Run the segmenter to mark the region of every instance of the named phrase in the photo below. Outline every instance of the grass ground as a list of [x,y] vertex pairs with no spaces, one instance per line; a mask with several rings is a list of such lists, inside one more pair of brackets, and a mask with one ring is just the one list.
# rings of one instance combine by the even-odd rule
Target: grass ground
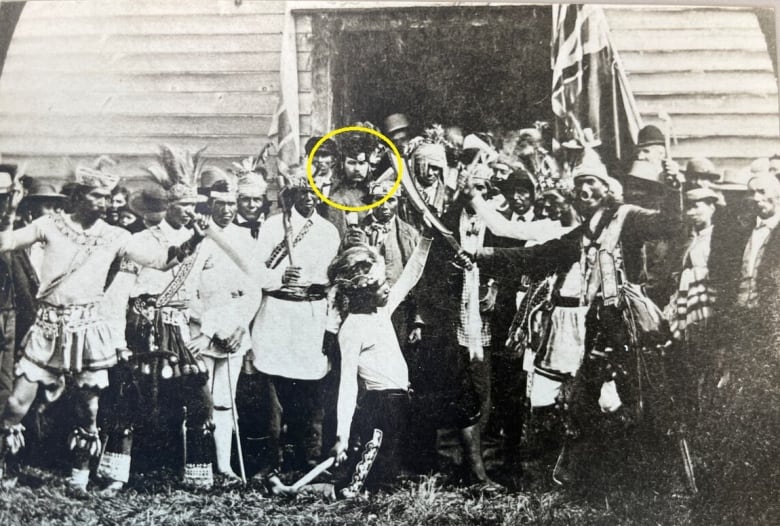
[[407,482],[391,493],[381,493],[366,498],[328,503],[312,496],[300,496],[293,500],[266,497],[256,489],[203,493],[186,492],[160,478],[136,481],[131,488],[113,499],[102,497],[95,492],[81,498],[70,495],[60,475],[27,467],[21,474],[17,488],[0,490],[0,525],[105,525],[114,526],[157,525],[205,525],[220,524],[243,526],[262,524],[277,525],[317,524],[370,525],[425,525],[448,524],[493,525],[544,524],[686,524],[690,522],[690,498],[681,492],[665,494],[658,490],[630,488],[607,493],[594,498],[551,487],[487,497],[471,489],[446,486],[439,477],[423,477],[420,481]]

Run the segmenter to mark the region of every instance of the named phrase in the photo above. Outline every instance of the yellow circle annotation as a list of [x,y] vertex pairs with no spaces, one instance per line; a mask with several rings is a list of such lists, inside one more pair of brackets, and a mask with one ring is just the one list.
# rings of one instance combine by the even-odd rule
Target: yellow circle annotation
[[[397,148],[391,140],[380,132],[369,128],[358,126],[348,126],[336,129],[328,133],[319,140],[312,149],[308,157],[306,167],[308,181],[315,193],[322,201],[335,208],[348,212],[360,212],[367,211],[379,206],[384,203],[393,196],[400,186],[403,174],[403,162],[400,154]],[[322,144],[329,139],[339,134],[351,131],[362,132],[371,134],[376,136],[389,145],[396,159],[396,165],[398,168],[396,179],[393,186],[387,194],[380,199],[372,203],[361,206],[349,206],[339,203],[334,202],[323,194],[317,186],[314,180],[312,168],[313,159],[316,152]]]

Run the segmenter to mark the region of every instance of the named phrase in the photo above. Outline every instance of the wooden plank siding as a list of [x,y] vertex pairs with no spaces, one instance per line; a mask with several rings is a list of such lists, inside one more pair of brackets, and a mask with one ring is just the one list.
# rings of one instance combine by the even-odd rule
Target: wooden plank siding
[[[257,153],[265,141],[280,92],[280,56],[285,2],[217,0],[124,0],[88,1],[28,2],[14,32],[0,84],[0,151],[6,160],[28,162],[28,174],[46,176],[67,174],[70,163],[108,153],[120,161],[119,171],[129,178],[140,174],[145,163],[151,162],[160,142],[195,149],[208,144],[207,156],[224,168],[240,158]],[[298,57],[301,135],[304,140],[311,132],[312,95],[311,74],[311,17],[299,15],[296,19]]]
[[763,35],[754,12],[748,9],[691,7],[659,7],[629,8],[605,6],[613,43],[620,55],[640,112],[646,123],[661,125],[658,112],[669,112],[679,144],[673,146],[673,156],[683,162],[692,157],[708,156],[721,168],[741,169],[758,157],[767,157],[780,152],[777,81]]
[[[52,2],[28,2],[16,27],[0,81],[0,151],[6,160],[27,161],[30,174],[61,175],[69,170],[66,156],[75,161],[109,153],[120,160],[122,174],[133,177],[152,158],[160,141],[196,149],[208,144],[207,154],[220,166],[256,152],[268,140],[267,133],[279,96],[280,51],[286,1],[229,0],[83,0]],[[755,157],[780,152],[777,82],[755,14],[747,9],[686,7],[623,8],[605,5],[613,42],[623,62],[645,122],[656,122],[659,110],[671,113],[679,141],[673,152],[680,160],[699,155],[711,156],[722,167],[743,167]],[[296,11],[301,137],[329,129],[332,110],[330,55],[334,50],[322,41],[315,50],[314,36],[320,13],[334,7],[361,10],[368,4],[351,2],[296,2],[292,8],[310,7],[311,11]],[[385,3],[370,4],[373,25],[362,28],[392,30],[400,21],[396,10]],[[424,7],[444,10],[463,3],[424,3]],[[511,7],[498,8],[507,17],[514,16]],[[437,15],[420,23],[437,24]],[[539,50],[542,58],[550,51],[546,45]],[[396,2],[399,7],[413,7],[410,3]]]

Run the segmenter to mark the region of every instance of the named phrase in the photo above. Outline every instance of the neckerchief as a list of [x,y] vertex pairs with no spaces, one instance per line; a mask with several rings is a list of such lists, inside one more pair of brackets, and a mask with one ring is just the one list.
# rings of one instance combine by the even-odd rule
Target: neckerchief
[[236,225],[240,227],[249,229],[251,235],[253,239],[258,239],[259,234],[259,230],[263,223],[265,218],[261,216],[258,220],[248,220],[238,221],[238,215],[234,221]]

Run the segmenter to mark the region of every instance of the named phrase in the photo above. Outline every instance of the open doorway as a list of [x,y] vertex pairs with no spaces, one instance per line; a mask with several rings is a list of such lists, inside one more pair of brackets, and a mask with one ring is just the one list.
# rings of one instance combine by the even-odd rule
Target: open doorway
[[549,52],[551,10],[549,6],[514,6],[446,9],[382,9],[352,13],[329,13],[331,63],[330,82],[332,97],[332,121],[335,127],[365,119],[380,126],[387,114],[404,112],[419,126],[435,122],[447,125],[459,125],[466,131],[516,129],[532,125],[534,121],[551,119],[550,92],[551,78]]

